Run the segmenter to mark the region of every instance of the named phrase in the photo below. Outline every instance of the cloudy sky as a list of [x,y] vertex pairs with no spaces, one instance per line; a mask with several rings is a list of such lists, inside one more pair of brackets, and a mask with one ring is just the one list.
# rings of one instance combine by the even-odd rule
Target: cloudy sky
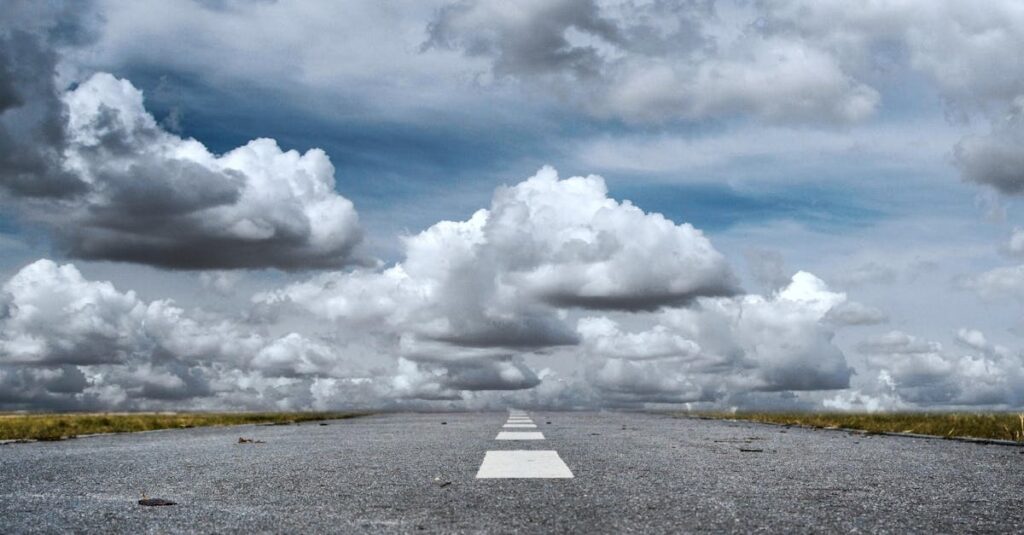
[[975,3],[931,0],[811,1],[589,0],[329,2],[253,0],[43,2],[14,0],[0,16],[0,409],[268,409],[560,407],[643,407],[864,410],[927,409],[1017,409],[1024,406],[1024,220],[1019,204],[1024,185],[1024,5],[1014,0]]

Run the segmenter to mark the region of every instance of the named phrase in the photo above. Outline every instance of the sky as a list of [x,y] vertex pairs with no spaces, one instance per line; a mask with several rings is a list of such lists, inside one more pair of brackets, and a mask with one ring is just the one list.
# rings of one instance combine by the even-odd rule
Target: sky
[[323,2],[294,0],[12,1],[0,16],[0,410],[205,410],[585,408],[775,409],[849,411],[938,410],[1018,410],[1024,407],[1024,217],[1018,207],[1024,183],[1024,4],[1011,0],[973,4],[955,1],[448,0]]

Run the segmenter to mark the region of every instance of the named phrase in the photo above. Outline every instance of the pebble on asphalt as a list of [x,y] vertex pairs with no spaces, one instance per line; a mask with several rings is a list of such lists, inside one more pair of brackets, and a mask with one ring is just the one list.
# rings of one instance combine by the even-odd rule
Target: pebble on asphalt
[[164,499],[158,498],[146,498],[138,500],[138,504],[144,506],[169,506],[176,505],[176,502]]

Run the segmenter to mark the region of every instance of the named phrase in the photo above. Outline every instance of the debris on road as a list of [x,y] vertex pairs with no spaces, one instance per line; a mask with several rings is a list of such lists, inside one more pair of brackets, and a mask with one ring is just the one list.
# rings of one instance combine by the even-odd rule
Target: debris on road
[[444,479],[440,476],[438,476],[434,478],[435,485],[436,484],[442,488],[446,487],[452,484],[453,483],[449,480]]
[[739,448],[739,451],[742,452],[755,453],[759,453],[764,451],[763,449],[753,448]]
[[164,499],[158,498],[144,498],[139,500],[138,499],[138,504],[144,506],[171,506],[176,505],[176,502]]
[[243,437],[239,437],[238,442],[238,444],[263,444],[266,442],[265,441],[248,438]]

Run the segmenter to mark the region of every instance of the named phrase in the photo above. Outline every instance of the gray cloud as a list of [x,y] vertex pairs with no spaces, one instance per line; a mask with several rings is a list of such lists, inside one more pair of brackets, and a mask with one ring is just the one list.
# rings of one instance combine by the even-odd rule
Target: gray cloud
[[273,140],[257,139],[224,155],[213,155],[195,139],[185,139],[164,130],[144,108],[141,93],[130,82],[99,72],[66,91],[57,84],[57,72],[62,50],[90,39],[90,5],[16,3],[0,31],[0,185],[22,216],[50,226],[69,255],[80,258],[132,262],[181,269],[272,267],[291,270],[342,266],[353,262],[352,252],[362,235],[353,205],[334,191],[334,169],[325,153],[316,149],[303,154],[281,150]]
[[954,149],[954,158],[965,179],[980,184],[991,186],[1003,194],[1016,195],[1024,192],[1024,94],[1014,101],[1012,109],[1005,118],[995,124],[990,135],[969,137],[959,142]]
[[83,191],[86,187],[79,177],[64,171],[60,165],[66,141],[65,127],[66,109],[60,99],[61,91],[57,86],[56,69],[59,59],[58,48],[83,44],[93,37],[88,14],[92,13],[92,2],[70,3],[15,2],[5,6],[5,15],[0,23],[0,187],[17,196],[49,198],[73,196]]
[[[591,0],[564,2],[541,2],[531,6],[463,1],[443,6],[428,27],[429,39],[424,45],[424,49],[435,47],[464,50],[467,55],[494,58],[494,71],[500,75],[524,75],[571,72],[574,77],[589,78],[600,74],[604,61],[595,47],[587,45],[575,45],[566,38],[566,31],[571,28],[611,43],[622,42],[622,37],[616,24],[601,16],[595,3]],[[474,31],[479,23],[489,25],[485,31]]]
[[749,115],[774,122],[845,122],[861,120],[872,113],[879,99],[878,92],[846,74],[827,49],[788,33],[765,33],[756,23],[762,15],[751,9],[738,37],[733,26],[723,25],[710,2],[662,2],[616,5],[608,3],[565,1],[514,5],[488,0],[454,2],[439,10],[429,26],[430,37],[424,46],[460,50],[469,57],[489,59],[493,75],[521,80],[527,88],[539,83],[566,97],[596,116],[620,118],[630,122],[702,119]]
[[69,253],[80,258],[127,261],[180,269],[213,269],[257,267],[292,269],[335,267],[351,262],[351,252],[362,236],[353,204],[334,192],[334,169],[324,152],[316,149],[300,154],[294,151],[282,151],[272,139],[258,139],[218,157],[195,140],[183,139],[160,128],[143,107],[142,96],[129,82],[99,73],[63,97],[69,108],[69,141],[67,166],[88,182],[89,190],[72,212],[73,226],[64,219],[52,222]]
[[825,317],[825,321],[840,326],[862,326],[882,324],[888,322],[889,318],[884,312],[876,308],[852,301],[848,301],[837,306],[831,309]]
[[[294,333],[274,337],[229,318],[181,308],[167,300],[144,302],[133,291],[121,292],[110,283],[86,280],[73,265],[41,260],[23,268],[3,285],[1,295],[7,311],[0,320],[0,382],[8,386],[3,406],[93,409],[159,407],[164,402],[186,402],[191,406],[235,406],[272,407],[278,398],[268,399],[273,392],[264,389],[253,396],[245,393],[257,385],[307,385],[317,377],[349,378],[360,369],[339,354],[341,347]],[[383,385],[375,400],[387,397]]]
[[[332,273],[255,297],[258,303],[276,306],[296,306],[333,322],[356,323],[378,322],[397,332],[414,336],[405,352],[461,353],[460,348],[502,348],[528,351],[578,343],[579,339],[568,323],[559,317],[558,309],[638,311],[677,306],[704,297],[737,294],[736,280],[723,257],[698,230],[609,198],[603,179],[595,176],[560,179],[552,168],[544,168],[530,179],[496,191],[490,209],[477,211],[468,221],[443,221],[405,240],[405,260],[381,272]],[[424,345],[425,340],[443,344]]]
[[940,343],[918,338],[900,331],[895,331],[866,340],[858,346],[860,351],[868,354],[868,362],[879,379],[871,391],[857,391],[861,403],[873,399],[883,400],[884,406],[895,407],[912,405],[988,406],[1017,407],[1024,401],[1024,363],[1020,354],[989,342],[982,332],[969,329],[961,329],[956,333],[957,343],[970,350],[974,354],[964,354],[949,350]]

